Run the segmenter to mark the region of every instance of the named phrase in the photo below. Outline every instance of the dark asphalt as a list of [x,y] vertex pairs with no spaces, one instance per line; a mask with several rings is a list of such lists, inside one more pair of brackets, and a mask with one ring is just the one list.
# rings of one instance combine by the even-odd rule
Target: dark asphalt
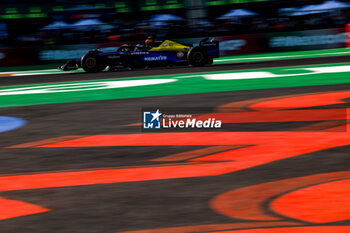
[[63,72],[58,74],[26,76],[0,77],[0,86],[4,86],[28,84],[60,82],[73,81],[79,81],[101,79],[109,79],[120,78],[149,76],[164,75],[177,74],[220,71],[267,68],[295,66],[308,65],[321,64],[342,63],[350,62],[350,54],[345,56],[335,56],[314,58],[296,59],[291,59],[271,61],[265,61],[247,62],[228,64],[219,64],[202,67],[191,67],[189,66],[185,67],[157,68],[127,71],[106,72],[96,73],[75,73]]
[[[111,184],[1,192],[0,197],[28,202],[52,209],[50,212],[0,221],[0,233],[7,233],[115,233],[124,231],[168,227],[245,222],[224,216],[212,210],[209,205],[210,200],[216,195],[242,187],[301,176],[328,172],[349,170],[350,145],[303,155],[220,176]],[[0,134],[0,175],[9,175],[55,171],[126,166],[160,164],[149,160],[172,154],[202,148],[201,146],[168,146],[134,147],[69,148],[26,148],[18,149],[4,148],[13,145],[56,137],[74,135],[123,134],[141,133],[140,127],[125,126],[140,121],[141,108],[145,106],[195,108],[199,107],[215,109],[216,106],[231,102],[286,95],[327,91],[350,90],[350,84],[337,85],[304,87],[183,95],[59,104],[4,108],[0,108],[0,115],[19,117],[28,121],[27,125],[16,130]],[[121,77],[209,71],[259,68],[327,63],[347,62],[350,56],[340,57],[237,64],[212,66],[201,68],[161,69],[97,74],[102,79]],[[12,85],[48,82],[97,79],[96,74],[64,74],[59,75],[1,78],[1,85]],[[301,125],[267,123],[259,125],[235,125],[231,131],[264,131],[287,130]],[[347,102],[340,107],[350,107]],[[346,225],[350,224],[345,221],[339,224]]]

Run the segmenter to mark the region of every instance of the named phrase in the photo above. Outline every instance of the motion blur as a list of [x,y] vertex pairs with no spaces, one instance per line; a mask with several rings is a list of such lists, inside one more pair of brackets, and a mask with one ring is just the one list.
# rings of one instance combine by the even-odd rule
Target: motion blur
[[[111,1],[64,1],[19,1],[1,1],[2,8],[0,28],[1,59],[0,65],[4,66],[13,65],[28,65],[50,63],[81,56],[91,49],[103,49],[112,50],[125,43],[132,44],[142,43],[149,35],[153,35],[158,40],[170,39],[188,43],[199,42],[194,38],[216,37],[225,42],[222,46],[223,55],[277,51],[315,49],[343,47],[345,42],[344,26],[348,20],[350,9],[347,2],[333,0],[325,1],[283,1],[265,0],[261,1],[245,0],[149,0],[129,1],[125,0]],[[311,35],[317,36],[313,38],[302,38]]]
[[0,2],[0,233],[220,233],[350,233],[350,175],[349,166],[350,144],[349,118],[350,84],[350,0],[98,0],[8,0]]

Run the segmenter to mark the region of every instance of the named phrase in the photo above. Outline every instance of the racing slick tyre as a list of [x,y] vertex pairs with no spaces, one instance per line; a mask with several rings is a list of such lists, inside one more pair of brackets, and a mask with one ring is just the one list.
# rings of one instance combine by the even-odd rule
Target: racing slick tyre
[[213,64],[213,57],[208,57],[207,60],[206,64],[211,64],[209,65]]
[[204,49],[203,49],[199,47],[195,47],[191,49],[188,54],[188,60],[190,65],[195,66],[204,66],[207,62],[207,55]]
[[83,56],[83,57],[81,61],[81,65],[82,67],[86,72],[93,73],[99,72],[104,70],[107,66],[107,65],[103,58],[102,58],[95,52],[90,52]]

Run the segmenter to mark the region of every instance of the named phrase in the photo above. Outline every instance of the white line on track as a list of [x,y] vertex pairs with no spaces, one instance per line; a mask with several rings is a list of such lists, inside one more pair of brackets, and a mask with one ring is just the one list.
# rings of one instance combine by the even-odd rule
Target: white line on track
[[227,61],[232,61],[249,60],[258,60],[271,59],[288,58],[295,58],[306,57],[310,57],[310,58],[314,56],[327,55],[333,55],[346,54],[350,54],[350,51],[346,51],[348,52],[342,52],[324,53],[315,54],[311,55],[312,56],[306,54],[302,55],[295,55],[281,56],[277,56],[259,57],[244,57],[240,58],[224,59],[215,59],[215,62],[220,63],[218,62]]

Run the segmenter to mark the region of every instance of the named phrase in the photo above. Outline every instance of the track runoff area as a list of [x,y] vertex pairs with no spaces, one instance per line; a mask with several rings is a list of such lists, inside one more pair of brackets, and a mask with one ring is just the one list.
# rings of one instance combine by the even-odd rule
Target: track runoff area
[[[274,63],[280,67],[238,70],[236,64],[217,66],[217,70],[191,73],[180,69],[178,74],[138,76],[120,78],[117,71],[95,74],[95,80],[83,80],[86,76],[79,74],[68,76],[76,81],[59,82],[67,75],[28,75],[25,80],[38,79],[36,84],[24,84],[22,79],[9,86],[0,86],[0,206],[0,229],[4,232],[119,232],[127,233],[204,232],[262,233],[317,232],[345,233],[350,231],[350,194],[348,102],[350,98],[350,63],[340,63],[340,58],[332,63],[283,67],[287,62]],[[160,129],[143,129],[144,123],[160,113],[167,113],[159,123]],[[172,113],[181,115],[172,119],[176,122],[196,119],[195,127],[181,128],[169,123]],[[205,122],[210,119],[209,127],[200,127],[199,121]],[[267,66],[271,63],[255,63],[251,66]],[[45,83],[52,77],[57,82]],[[220,127],[214,127],[216,121],[220,121]]]

